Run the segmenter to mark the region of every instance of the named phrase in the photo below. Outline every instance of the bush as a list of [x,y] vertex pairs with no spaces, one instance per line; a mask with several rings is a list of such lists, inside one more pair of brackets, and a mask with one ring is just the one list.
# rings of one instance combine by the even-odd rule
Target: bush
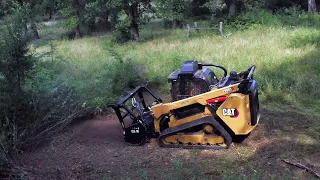
[[274,0],[265,0],[265,8],[274,12],[278,11],[280,9],[291,8],[291,7],[299,5],[303,7],[303,9],[307,10],[307,5],[308,2],[304,0],[288,0],[284,1]]
[[28,52],[27,43],[27,35],[24,30],[23,24],[24,18],[20,13],[18,13],[11,18],[14,23],[9,24],[1,33],[0,56],[0,103],[0,118],[3,119],[18,119],[24,117],[23,111],[27,110],[26,106],[28,102],[25,98],[26,94],[23,90],[23,88],[25,81],[29,76],[29,72],[32,68],[34,63],[33,59]]
[[273,14],[272,12],[265,10],[261,10],[261,9],[240,14],[235,17],[228,17],[224,19],[225,30],[237,31],[240,30],[246,30],[252,28],[258,28],[262,26],[267,27],[272,27],[287,26],[291,27],[298,26],[320,26],[320,15],[315,13],[307,13],[303,11],[297,7],[290,7],[292,8],[287,8],[279,10],[277,14]]
[[226,29],[243,30],[249,29],[252,28],[256,28],[262,26],[278,26],[280,23],[277,17],[271,13],[265,10],[255,10],[257,11],[252,11],[245,13],[237,15],[239,16],[233,17],[228,17],[225,21],[226,27],[227,25]]
[[[10,170],[11,163],[11,159],[13,156],[21,146],[21,138],[23,131],[23,124],[29,123],[28,120],[32,119],[34,115],[27,113],[30,109],[27,93],[22,90],[29,71],[33,65],[33,61],[30,55],[28,55],[27,42],[27,37],[22,26],[24,18],[19,12],[11,18],[13,22],[1,31],[0,42],[0,85],[0,127],[0,166]],[[3,178],[2,173],[0,178]]]
[[130,40],[132,40],[131,34],[130,31],[130,26],[131,22],[130,18],[126,17],[128,18],[126,18],[122,21],[118,22],[115,28],[115,36],[114,41],[118,43],[122,43],[126,42]]
[[[131,59],[123,59],[113,48],[114,44],[110,41],[100,45],[101,50],[98,53],[104,52],[108,54],[107,56],[92,54],[87,54],[87,57],[83,58],[71,59],[74,57],[64,57],[69,59],[68,60],[55,58],[53,61],[49,57],[46,61],[37,62],[33,74],[33,79],[28,84],[28,91],[32,91],[32,94],[44,94],[49,93],[54,94],[59,88],[72,90],[73,94],[73,100],[85,107],[95,107],[104,108],[109,104],[113,103],[124,91],[129,89],[146,81],[143,77],[145,77],[144,65],[142,65]],[[78,51],[79,46],[75,46],[73,50]],[[73,43],[73,41],[64,41],[68,44]],[[88,42],[87,39],[82,39],[83,42]],[[88,62],[94,62],[94,64],[88,64]],[[98,64],[97,62],[95,58],[99,59]],[[88,44],[84,46],[89,46],[92,44]],[[59,57],[59,54],[54,56]]]
[[140,84],[142,78],[139,71],[139,66],[133,64],[133,61],[129,59],[125,60],[110,59],[108,62],[103,65],[101,71],[94,73],[92,78],[81,81],[71,78],[70,82],[75,89],[75,91],[79,93],[79,97],[87,106],[104,108],[108,105],[113,103],[117,100],[119,96],[123,94],[125,90],[131,89],[135,86]]
[[86,109],[82,108],[75,100],[73,90],[65,86],[61,86],[54,92],[43,84],[38,84],[42,82],[51,82],[47,80],[52,79],[50,71],[42,71],[41,77],[44,81],[39,81],[33,78],[37,76],[36,59],[30,53],[27,47],[27,43],[28,38],[23,26],[24,17],[18,12],[13,15],[10,24],[1,32],[0,45],[0,120],[0,164],[1,174],[0,178],[9,178],[9,179],[21,177],[20,173],[17,169],[14,161],[15,157],[20,151],[37,145],[58,132],[74,119],[86,113]]
[[283,25],[296,26],[320,26],[320,15],[315,13],[308,13],[304,11],[298,7],[292,7],[290,8],[282,9],[277,12],[278,16],[277,16]]

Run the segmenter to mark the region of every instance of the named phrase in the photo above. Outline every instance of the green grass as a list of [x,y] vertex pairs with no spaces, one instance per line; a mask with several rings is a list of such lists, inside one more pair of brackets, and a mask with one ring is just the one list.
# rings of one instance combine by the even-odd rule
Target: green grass
[[[103,83],[94,83],[98,81],[109,81],[102,75],[107,71],[113,71],[117,69],[110,69],[115,61],[115,56],[126,62],[130,59],[130,65],[135,67],[131,73],[146,77],[151,84],[159,86],[161,90],[167,91],[169,87],[166,80],[167,76],[175,69],[179,68],[185,59],[196,59],[201,62],[221,64],[229,70],[241,71],[246,69],[253,64],[257,66],[255,77],[259,81],[262,103],[268,103],[272,107],[285,103],[290,108],[294,107],[299,108],[306,106],[310,109],[318,111],[320,106],[319,96],[320,73],[320,50],[319,46],[320,38],[319,24],[295,26],[276,23],[272,25],[265,26],[250,27],[245,30],[235,31],[232,24],[226,24],[225,36],[221,36],[215,31],[192,32],[191,38],[185,38],[185,30],[175,30],[159,29],[157,25],[148,25],[142,29],[141,36],[142,42],[138,44],[133,42],[124,44],[117,44],[112,42],[112,34],[107,34],[103,36],[88,37],[74,40],[53,40],[54,50],[49,44],[35,48],[35,54],[39,55],[54,51],[52,54],[58,62],[62,61],[67,68],[58,75],[65,78],[66,82],[77,87],[81,87],[79,91],[87,91],[89,86],[95,87],[101,91],[105,88],[110,91]],[[99,98],[106,100],[103,96],[109,96],[119,92],[101,93],[89,95],[89,98]],[[124,79],[133,75],[127,72],[119,74]],[[51,29],[46,31],[47,33],[55,31]],[[318,20],[320,15],[314,15]],[[221,71],[215,70],[221,76]]]
[[[247,141],[242,144],[237,144],[228,151],[204,151],[172,150],[158,149],[159,161],[149,163],[153,166],[146,166],[137,162],[127,165],[135,168],[134,176],[143,179],[249,179],[309,179],[313,176],[296,168],[285,165],[281,160],[287,158],[309,164],[315,164],[319,158],[320,96],[320,14],[313,15],[305,14],[298,17],[294,16],[277,16],[263,12],[257,15],[245,15],[236,21],[225,21],[225,36],[221,36],[215,31],[192,32],[190,39],[186,38],[184,30],[159,29],[158,22],[153,22],[142,29],[140,43],[131,42],[123,44],[117,44],[112,41],[114,34],[108,33],[101,36],[86,37],[73,40],[63,39],[61,35],[66,32],[60,26],[44,27],[48,30],[40,31],[43,37],[36,45],[32,46],[34,55],[39,58],[35,71],[36,92],[48,91],[63,85],[74,89],[80,101],[89,106],[104,106],[116,100],[122,91],[130,89],[129,85],[135,85],[147,81],[153,86],[157,86],[162,91],[168,92],[169,88],[166,78],[175,69],[180,68],[185,59],[196,59],[201,62],[221,64],[229,70],[243,71],[255,63],[257,67],[254,78],[258,80],[263,110],[260,124]],[[198,22],[203,26],[210,25],[210,22]],[[218,69],[216,72],[220,77],[223,73]],[[163,169],[165,162],[170,162]],[[120,176],[116,171],[115,178]],[[242,22],[250,22],[242,26]],[[120,177],[126,179],[131,179],[126,177]]]

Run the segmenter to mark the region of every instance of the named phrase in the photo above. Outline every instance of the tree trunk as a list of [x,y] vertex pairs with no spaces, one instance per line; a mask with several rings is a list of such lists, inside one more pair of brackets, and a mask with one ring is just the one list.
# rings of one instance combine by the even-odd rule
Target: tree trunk
[[74,7],[76,11],[76,15],[78,19],[77,25],[75,31],[75,38],[81,38],[82,36],[81,29],[80,31],[81,17],[80,11],[79,8],[80,10],[80,5],[78,0],[74,0],[73,3],[73,7]]
[[109,11],[104,14],[104,18],[105,22],[103,23],[108,24],[110,15],[110,12]]
[[96,17],[92,18],[88,21],[88,25],[89,31],[90,33],[95,32],[96,32],[97,28],[96,27],[95,18]]
[[217,8],[217,0],[213,0],[213,5],[212,10],[215,12]]
[[[108,24],[109,22],[109,18],[112,11],[110,9],[108,10],[103,14],[105,22],[105,24]],[[104,0],[105,5],[108,1],[109,0]]]
[[172,20],[172,28],[174,29],[178,28],[182,28],[183,26],[183,21],[177,19],[173,19],[175,20]]
[[[23,30],[24,28],[23,34],[23,38],[26,42],[28,39],[28,29],[26,19],[23,20],[25,20],[23,24]],[[18,0],[19,3],[23,8],[24,4],[24,0]]]
[[34,39],[38,40],[39,38],[40,40],[40,37],[35,23],[32,23],[31,28],[33,32],[34,35]]
[[131,6],[132,21],[131,24],[131,34],[134,40],[138,42],[140,41],[139,30],[139,16],[138,7],[138,3],[133,3]]
[[28,33],[28,28],[26,22],[24,22],[23,25],[23,33],[22,37],[23,35],[23,40],[26,41],[27,41],[29,37],[27,36],[29,36]]
[[130,16],[131,20],[130,30],[131,34],[131,37],[137,42],[141,41],[140,40],[139,31],[139,26],[140,18],[139,14],[138,3],[132,3],[131,6],[129,6],[125,7],[125,11],[128,16]]
[[75,30],[75,38],[81,38],[83,36],[80,29],[80,25],[77,25],[76,29]]
[[131,25],[131,35],[136,42],[139,42],[140,41],[139,30],[139,25],[135,23],[134,23],[132,24]]
[[111,29],[115,29],[115,27],[117,23],[118,19],[117,18],[118,11],[115,11],[113,10],[111,11],[109,17],[110,15],[110,23]]
[[211,12],[211,20],[214,20],[216,14],[217,6],[217,0],[213,0],[213,4]]
[[172,22],[172,28],[175,29],[177,28],[177,20],[175,18]]
[[317,10],[317,8],[315,0],[308,0],[308,12],[316,12]]
[[229,14],[230,16],[234,16],[237,12],[237,4],[236,0],[231,0],[231,2],[229,8]]
[[24,0],[18,0],[19,4],[22,6],[24,6]]
[[53,14],[51,10],[49,12],[49,20],[53,19],[52,18],[52,14]]

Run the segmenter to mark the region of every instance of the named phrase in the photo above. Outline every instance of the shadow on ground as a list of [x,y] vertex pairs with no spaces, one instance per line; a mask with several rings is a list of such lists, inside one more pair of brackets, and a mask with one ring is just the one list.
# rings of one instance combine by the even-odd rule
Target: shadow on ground
[[[319,46],[320,38],[320,31],[316,31],[312,36],[306,36],[302,37],[298,36],[294,36],[290,42],[288,47],[293,49],[299,51],[299,48],[310,48],[309,53],[305,55],[299,59],[291,58],[282,62],[279,66],[275,67],[270,66],[267,62],[258,69],[261,69],[259,73],[260,77],[268,77],[268,82],[260,83],[261,87],[265,94],[264,94],[267,102],[275,102],[279,104],[279,102],[285,103],[286,105],[299,106],[305,110],[312,109],[318,109],[319,105],[320,93],[318,90],[320,87],[320,50]],[[318,112],[308,112],[312,115]]]

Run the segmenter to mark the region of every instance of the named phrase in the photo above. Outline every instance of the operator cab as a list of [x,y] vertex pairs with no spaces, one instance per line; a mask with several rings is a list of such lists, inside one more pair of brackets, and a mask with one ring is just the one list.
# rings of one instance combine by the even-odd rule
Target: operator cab
[[229,75],[229,77],[224,77],[216,84],[211,86],[211,88],[222,88],[227,86],[232,85],[236,83],[240,82],[240,79],[241,81],[239,74],[238,76],[237,72],[233,71],[231,71]]

